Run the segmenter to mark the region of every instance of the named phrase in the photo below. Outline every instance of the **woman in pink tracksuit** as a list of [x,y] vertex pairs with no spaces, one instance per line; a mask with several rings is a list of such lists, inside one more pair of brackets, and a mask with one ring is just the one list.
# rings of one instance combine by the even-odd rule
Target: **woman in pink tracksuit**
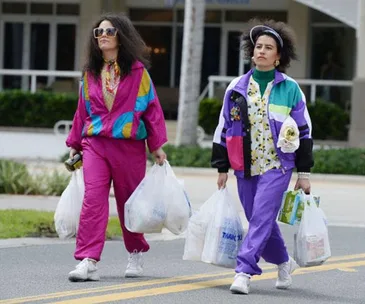
[[144,177],[146,169],[146,144],[158,163],[162,164],[167,157],[161,147],[167,142],[166,129],[163,113],[151,79],[146,69],[149,65],[147,47],[129,19],[125,16],[105,15],[98,20],[90,31],[90,39],[88,49],[88,56],[81,82],[78,106],[74,116],[72,128],[66,142],[67,146],[71,148],[70,153],[71,159],[78,151],[83,153],[83,169],[85,184],[85,195],[81,213],[76,243],[75,258],[82,261],[68,274],[71,281],[99,280],[96,264],[100,259],[104,244],[109,212],[109,193],[112,180],[126,249],[130,253],[129,262],[125,273],[125,277],[135,277],[143,274],[142,252],[149,251],[149,246],[142,234],[129,232],[124,225],[124,204]]

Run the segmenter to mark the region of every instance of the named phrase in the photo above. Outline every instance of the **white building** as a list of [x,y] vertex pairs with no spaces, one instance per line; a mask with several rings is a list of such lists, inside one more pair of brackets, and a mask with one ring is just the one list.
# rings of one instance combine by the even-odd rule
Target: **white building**
[[[179,1],[174,9],[165,5],[166,0],[0,0],[0,69],[63,70],[81,70],[84,47],[93,21],[103,12],[126,12],[147,43],[152,49],[152,67],[150,72],[168,116],[173,119],[176,113],[181,60],[183,24],[183,1]],[[294,78],[309,79],[353,80],[356,76],[356,53],[360,24],[359,11],[361,0],[207,0],[202,73],[202,90],[207,83],[209,75],[229,75],[234,76],[249,66],[240,60],[239,39],[240,32],[245,29],[248,20],[253,17],[266,17],[287,22],[297,32],[299,61],[292,64],[287,73]],[[333,87],[328,91],[319,86],[315,95],[342,104],[351,101],[351,88]],[[51,87],[54,89],[73,90],[78,87],[75,79],[50,77],[37,77],[37,87]],[[30,89],[30,80],[28,76],[4,76],[0,76],[0,89],[17,88]],[[334,73],[327,73],[324,69],[328,56],[332,56],[336,68]]]

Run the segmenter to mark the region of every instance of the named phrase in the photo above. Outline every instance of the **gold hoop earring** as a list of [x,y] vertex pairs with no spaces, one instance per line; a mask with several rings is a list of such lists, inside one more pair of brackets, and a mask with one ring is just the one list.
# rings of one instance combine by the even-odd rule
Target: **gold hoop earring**
[[254,57],[251,57],[251,63],[254,64],[255,64]]
[[280,63],[280,61],[279,60],[275,60],[274,65],[276,68]]

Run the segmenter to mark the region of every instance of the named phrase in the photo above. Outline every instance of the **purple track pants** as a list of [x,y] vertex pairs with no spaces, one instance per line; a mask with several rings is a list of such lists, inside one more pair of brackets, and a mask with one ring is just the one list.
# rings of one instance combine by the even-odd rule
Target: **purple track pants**
[[291,170],[284,173],[279,169],[271,169],[262,175],[256,176],[246,179],[237,177],[239,196],[245,212],[246,217],[249,223],[248,231],[242,244],[237,257],[237,262],[236,273],[242,272],[252,275],[259,275],[263,272],[258,265],[259,260],[261,257],[267,262],[278,265],[282,263],[287,262],[289,258],[286,247],[276,220],[281,204],[283,192],[287,190],[290,180],[292,174]]

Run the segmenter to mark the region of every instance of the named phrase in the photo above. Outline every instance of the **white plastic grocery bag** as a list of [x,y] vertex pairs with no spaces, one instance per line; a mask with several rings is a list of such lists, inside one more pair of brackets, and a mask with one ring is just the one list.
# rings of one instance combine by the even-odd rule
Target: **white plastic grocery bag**
[[306,267],[319,265],[323,263],[331,256],[331,252],[327,227],[326,223],[327,223],[324,213],[316,204],[315,200],[312,196],[308,196],[307,202],[305,205],[304,210],[297,234],[295,237],[295,244],[294,257],[297,263],[302,267]]
[[125,225],[128,230],[132,232],[143,233],[157,233],[162,231],[163,226],[166,216],[167,208],[164,201],[163,192],[165,185],[166,171],[164,167],[156,164],[152,166],[152,167],[125,204]]
[[188,225],[189,219],[191,215],[191,208],[189,200],[187,195],[184,189],[183,182],[177,179],[169,163],[166,161],[164,165],[166,171],[165,182],[163,190],[163,195],[164,203],[167,208],[167,212],[165,222],[164,220],[164,225],[168,230],[177,235],[183,233],[186,229]]
[[55,228],[57,233],[61,239],[68,239],[76,235],[78,229],[79,221],[80,214],[84,197],[85,188],[84,184],[83,173],[82,169],[78,169],[73,172],[69,183],[65,190],[64,190],[58,203],[56,209],[54,216]]
[[207,227],[209,222],[214,216],[215,209],[218,201],[221,196],[220,191],[216,191],[200,208],[197,212],[193,213],[189,220],[185,242],[183,260],[201,261],[202,253],[204,248],[205,238]]
[[210,220],[207,227],[202,255],[202,262],[211,263],[220,266],[230,268],[235,268],[237,255],[244,237],[244,232],[241,220],[238,214],[238,210],[235,208],[233,199],[229,193],[227,187],[222,190],[220,190],[215,203],[213,215]]

